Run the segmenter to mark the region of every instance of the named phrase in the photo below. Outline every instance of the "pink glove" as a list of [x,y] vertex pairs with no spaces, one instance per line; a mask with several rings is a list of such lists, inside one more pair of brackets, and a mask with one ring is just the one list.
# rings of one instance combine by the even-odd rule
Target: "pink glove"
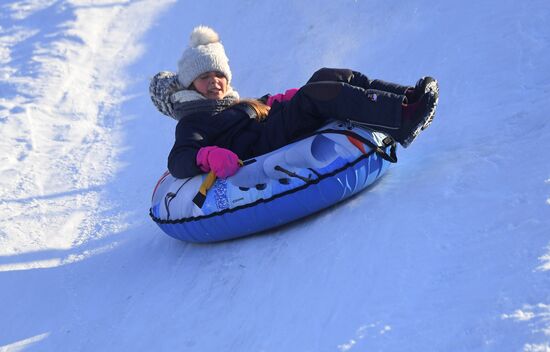
[[196,158],[196,165],[204,172],[208,172],[213,171],[217,177],[224,178],[224,179],[233,175],[237,172],[240,166],[238,156],[233,152],[227,149],[214,146],[209,146],[200,148]]
[[298,90],[297,88],[292,88],[294,89],[289,89],[284,92],[286,93],[280,93],[269,97],[266,103],[266,105],[270,106],[271,107],[272,106],[274,102],[282,102],[290,100],[295,95]]

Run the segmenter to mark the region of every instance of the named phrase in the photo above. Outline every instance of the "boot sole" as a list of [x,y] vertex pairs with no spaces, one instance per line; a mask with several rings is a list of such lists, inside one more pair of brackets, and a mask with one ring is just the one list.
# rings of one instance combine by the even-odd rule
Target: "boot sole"
[[435,79],[426,86],[426,92],[431,92],[435,97],[435,101],[433,107],[430,111],[426,120],[426,121],[421,128],[421,130],[425,130],[433,121],[435,117],[435,111],[437,107],[439,98],[439,91],[438,82]]

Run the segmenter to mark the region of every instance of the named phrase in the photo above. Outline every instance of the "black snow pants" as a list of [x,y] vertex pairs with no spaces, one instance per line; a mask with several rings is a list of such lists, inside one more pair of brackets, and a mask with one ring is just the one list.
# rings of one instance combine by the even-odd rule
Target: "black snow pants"
[[380,80],[370,80],[362,73],[348,69],[322,68],[314,73],[307,83],[322,82],[322,81],[341,82],[345,83],[368,90],[376,90],[382,92],[393,93],[399,95],[404,95],[407,89],[412,88],[411,86],[405,86]]
[[269,145],[270,150],[276,149],[320,128],[330,119],[336,119],[344,122],[353,121],[371,128],[391,135],[401,127],[402,115],[402,107],[405,97],[405,91],[410,87],[377,80],[370,80],[364,75],[353,70],[324,68],[314,73],[307,84],[300,88],[293,98],[288,102],[272,109],[263,127],[263,142]]

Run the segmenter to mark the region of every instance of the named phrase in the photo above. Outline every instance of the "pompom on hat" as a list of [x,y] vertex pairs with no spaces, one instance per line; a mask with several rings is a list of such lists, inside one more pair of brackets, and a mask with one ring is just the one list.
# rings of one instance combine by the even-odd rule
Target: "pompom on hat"
[[198,76],[206,72],[214,71],[221,72],[227,79],[229,84],[231,80],[232,76],[227,57],[223,46],[218,35],[212,28],[205,26],[199,26],[194,28],[190,36],[189,47],[185,49],[178,63],[178,81],[187,89]]

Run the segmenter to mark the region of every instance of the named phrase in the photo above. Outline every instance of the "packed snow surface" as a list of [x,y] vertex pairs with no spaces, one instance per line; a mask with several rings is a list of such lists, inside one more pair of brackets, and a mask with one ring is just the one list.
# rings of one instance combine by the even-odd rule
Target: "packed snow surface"
[[[299,1],[43,0],[3,1],[0,5],[0,351],[550,351],[550,25],[550,5],[547,0],[517,1],[405,1],[341,0]],[[192,28],[202,23],[216,28],[230,58],[234,87],[247,98],[301,86],[318,67],[349,67],[379,79],[411,84],[424,75],[434,75],[440,82],[441,96],[436,120],[409,149],[399,151],[400,160],[376,186],[347,202],[299,222],[269,232],[239,240],[209,245],[186,244],[164,235],[148,217],[150,195],[158,177],[164,172],[176,122],[156,112],[148,97],[148,79],[161,70],[174,70]]]

